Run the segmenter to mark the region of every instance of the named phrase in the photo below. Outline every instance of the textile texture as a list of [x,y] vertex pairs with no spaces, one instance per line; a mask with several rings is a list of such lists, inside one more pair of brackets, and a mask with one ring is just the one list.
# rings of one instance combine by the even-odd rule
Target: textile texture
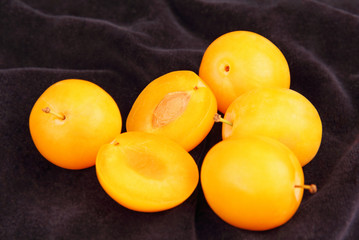
[[[359,1],[355,0],[237,0],[126,0],[118,1],[82,0],[0,0],[0,235],[0,239],[188,239],[198,240],[227,239],[359,239],[359,24]],[[200,183],[190,197],[182,204],[172,209],[155,213],[143,213],[130,210],[120,205],[105,193],[97,180],[95,167],[79,170],[68,170],[55,166],[40,155],[31,139],[28,122],[31,110],[38,97],[51,85],[60,80],[72,78],[83,79],[96,83],[110,94],[119,106],[124,122],[137,96],[149,82],[160,76],[175,70],[190,70],[197,73],[205,50],[212,41],[223,34],[234,30],[245,30],[255,32],[269,39],[281,50],[288,62],[291,78],[291,88],[305,96],[317,109],[323,123],[323,134],[321,146],[315,158],[303,168],[306,183],[315,183],[319,190],[314,196],[306,191],[298,211],[289,222],[272,230],[257,232],[236,228],[222,221],[210,208],[205,199]],[[190,152],[199,168],[208,150],[221,139],[221,124],[215,124],[211,131],[202,143]]]

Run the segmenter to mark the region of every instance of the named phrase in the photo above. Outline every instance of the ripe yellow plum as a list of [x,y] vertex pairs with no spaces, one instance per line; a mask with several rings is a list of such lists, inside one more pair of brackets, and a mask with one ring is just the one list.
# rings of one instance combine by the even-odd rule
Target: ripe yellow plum
[[284,56],[277,46],[276,46],[268,39],[256,33],[248,31],[234,31],[225,34],[214,40],[205,51],[199,69],[199,75],[211,88],[217,99],[219,109],[223,114],[228,107],[237,97],[246,92],[255,88],[262,87],[275,87],[290,88],[290,73],[288,64]]
[[260,135],[273,138],[281,142],[287,146],[294,152],[301,164],[303,166],[310,162],[316,155],[320,146],[322,137],[322,123],[319,115],[316,109],[309,100],[299,93],[291,89],[275,88],[261,88],[247,92],[236,99],[228,108],[225,114],[224,119],[232,124],[223,124],[222,131],[222,138],[226,139],[232,136],[237,136]]
[[233,138],[219,142],[213,147],[209,151],[205,157],[201,169],[201,182],[204,194],[207,201],[212,210],[224,221],[236,227],[249,230],[260,231],[272,229],[285,224],[296,212],[302,200],[303,193],[303,189],[307,188],[314,192],[317,190],[315,185],[304,185],[304,177],[301,165],[292,151],[283,144],[276,140],[267,137],[251,136],[252,137]]
[[135,211],[148,212],[156,212],[166,210],[174,207],[182,203],[190,196],[197,186],[199,179],[199,173],[197,165],[191,155],[178,144],[166,137],[157,134],[133,131],[123,133],[116,137],[112,143],[103,145],[98,153],[96,163],[96,169],[98,180],[105,191],[116,201],[123,206]]
[[201,79],[198,75],[191,71],[182,70],[184,71],[174,71],[166,74],[154,80],[146,86],[136,99],[131,109],[126,122],[126,127],[127,131],[143,131],[163,135],[168,137],[179,144],[188,151],[196,147],[207,135],[211,129],[214,123],[213,116],[217,111],[217,103],[214,95],[207,85]]
[[38,150],[47,160],[60,167],[68,169],[81,169],[93,166],[95,163],[97,153],[102,144],[111,142],[121,131],[122,125],[122,120],[120,111],[115,101],[107,92],[97,85],[89,81],[77,79],[67,79],[58,82],[49,87],[38,99],[34,105],[30,114],[29,121],[30,132],[34,143]]

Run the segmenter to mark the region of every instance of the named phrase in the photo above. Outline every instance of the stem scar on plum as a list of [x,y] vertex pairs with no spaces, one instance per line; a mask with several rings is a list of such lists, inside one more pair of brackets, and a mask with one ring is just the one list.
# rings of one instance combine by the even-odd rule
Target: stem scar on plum
[[45,107],[47,108],[43,108],[42,111],[46,113],[49,113],[53,115],[62,120],[65,120],[66,118],[67,117],[63,114],[52,111],[49,107]]
[[117,139],[115,139],[109,143],[113,145],[115,146],[118,146],[119,145],[119,141],[118,143]]
[[228,73],[230,71],[230,67],[227,63],[224,67],[224,71]]

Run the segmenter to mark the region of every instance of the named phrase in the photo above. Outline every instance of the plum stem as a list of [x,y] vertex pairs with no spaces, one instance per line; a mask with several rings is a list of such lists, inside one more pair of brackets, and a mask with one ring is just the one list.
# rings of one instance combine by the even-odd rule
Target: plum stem
[[214,116],[214,118],[213,118],[215,122],[221,122],[227,124],[231,126],[233,126],[233,123],[223,118],[222,118],[220,114],[216,113]]
[[297,188],[301,188],[309,190],[310,193],[313,194],[317,192],[317,186],[314,184],[310,184],[312,185],[296,185],[293,187]]
[[42,109],[43,112],[52,114],[58,118],[62,120],[65,120],[66,119],[65,115],[55,112],[54,112],[48,107]]

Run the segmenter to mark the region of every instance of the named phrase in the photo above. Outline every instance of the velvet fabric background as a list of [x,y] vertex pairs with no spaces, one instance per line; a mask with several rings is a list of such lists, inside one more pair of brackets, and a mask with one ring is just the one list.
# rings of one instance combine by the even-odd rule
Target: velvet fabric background
[[[124,1],[82,0],[0,0],[0,222],[0,239],[191,239],[196,240],[229,239],[359,239],[359,123],[358,119],[359,97],[359,0],[264,0],[218,0],[128,0]],[[283,226],[265,232],[253,232],[235,228],[224,222],[212,212],[205,200],[200,184],[190,198],[178,207],[158,213],[142,213],[129,210],[119,205],[104,192],[97,179],[94,167],[78,171],[64,170],[50,163],[41,156],[33,144],[28,127],[28,118],[33,104],[47,87],[61,79],[76,78],[89,80],[104,88],[116,101],[125,120],[136,97],[149,82],[166,73],[176,70],[191,70],[197,73],[205,49],[214,39],[227,32],[235,30],[250,30],[265,36],[278,46],[288,61],[291,73],[291,87],[309,99],[318,110],[323,124],[323,137],[320,149],[313,161],[304,167],[306,183],[316,183],[319,190],[315,195],[305,193],[301,205],[294,217]],[[191,152],[199,168],[207,151],[221,139],[221,126],[216,123],[207,138]]]

